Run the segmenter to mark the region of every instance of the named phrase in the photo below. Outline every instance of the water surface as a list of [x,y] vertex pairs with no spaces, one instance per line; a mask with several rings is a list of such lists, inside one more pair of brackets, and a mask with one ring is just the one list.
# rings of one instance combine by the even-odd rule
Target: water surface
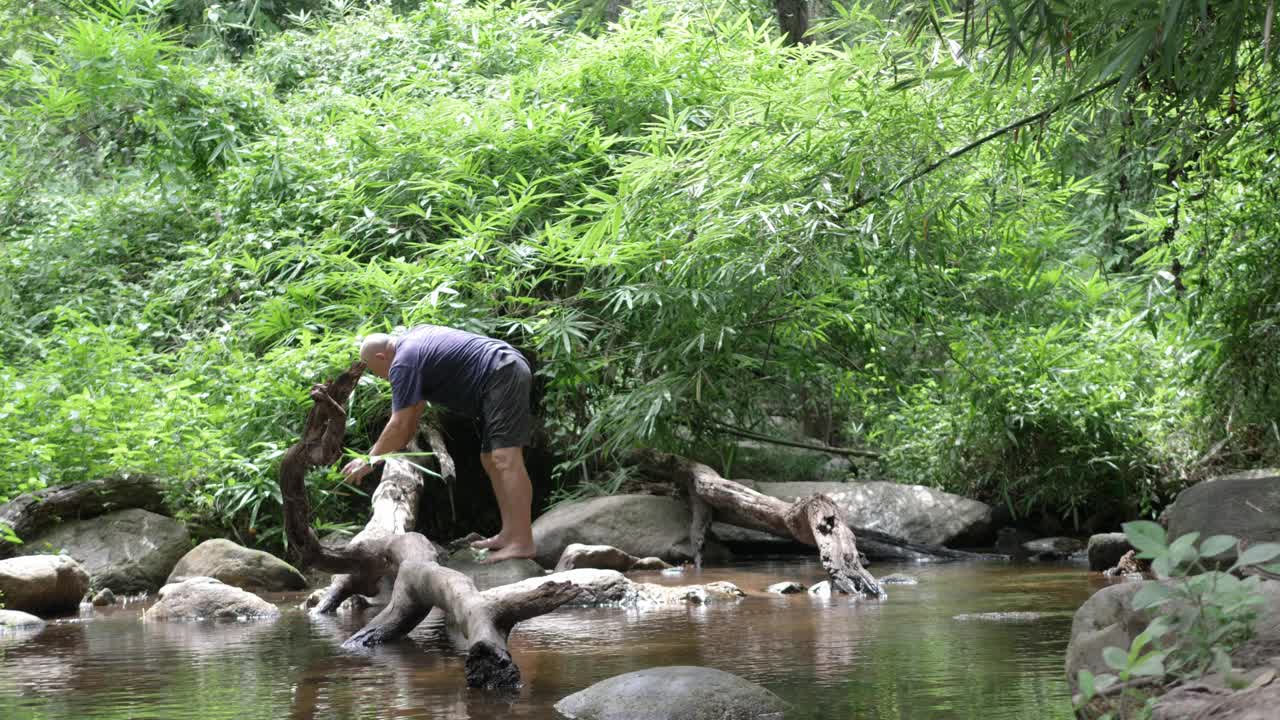
[[[556,717],[552,705],[564,696],[619,673],[660,665],[702,665],[726,670],[762,684],[795,705],[790,720],[1006,720],[1072,718],[1062,664],[1073,611],[1100,585],[1080,567],[988,564],[875,565],[878,577],[900,571],[918,577],[920,585],[890,587],[885,601],[767,595],[762,589],[778,580],[818,581],[824,575],[815,561],[790,559],[744,563],[671,577],[639,573],[635,578],[675,585],[727,579],[751,594],[738,603],[647,611],[568,608],[518,625],[510,643],[524,676],[524,688],[505,694],[464,689],[461,654],[443,635],[438,622],[425,622],[406,640],[363,654],[346,653],[338,645],[363,622],[358,614],[313,619],[295,607],[302,594],[268,596],[285,610],[281,620],[262,623],[143,623],[142,603],[51,624],[35,639],[6,648],[0,639],[0,720],[98,719],[102,720],[430,718],[437,720]],[[961,613],[1044,612],[1039,620],[1012,622],[955,620]]]

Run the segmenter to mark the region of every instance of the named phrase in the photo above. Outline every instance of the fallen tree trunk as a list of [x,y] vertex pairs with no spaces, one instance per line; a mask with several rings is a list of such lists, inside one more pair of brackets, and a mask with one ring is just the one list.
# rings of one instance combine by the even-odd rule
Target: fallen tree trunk
[[[153,477],[136,475],[110,478],[52,487],[32,493],[21,495],[10,502],[0,506],[0,525],[8,526],[21,539],[29,538],[60,522],[77,519],[87,519],[118,510],[130,508],[140,508],[157,512],[164,512],[163,490],[159,480]],[[0,539],[0,559],[9,557],[17,551],[18,546]]]
[[[973,552],[914,542],[876,530],[851,526],[861,554],[872,561],[894,561],[935,562],[1008,560],[1009,556],[1004,554]],[[746,548],[748,552],[778,552],[784,548],[787,553],[801,550],[802,546],[789,536],[779,536],[770,532],[745,528],[721,522],[711,524],[710,533],[731,548]],[[779,539],[791,541],[780,543]]]
[[848,594],[884,596],[885,592],[877,581],[861,564],[854,536],[847,524],[839,507],[826,495],[818,494],[790,503],[758,492],[722,477],[708,466],[679,456],[645,449],[632,452],[627,460],[645,472],[675,479],[687,487],[693,512],[690,535],[694,550],[696,564],[701,565],[701,551],[712,511],[724,522],[795,539],[803,544],[817,547],[821,561],[835,589]]
[[391,579],[390,601],[379,614],[343,644],[347,648],[368,647],[406,635],[438,606],[460,632],[467,649],[465,668],[467,686],[481,688],[511,688],[519,685],[520,671],[509,652],[506,641],[515,622],[546,613],[577,597],[581,590],[570,582],[543,583],[520,594],[508,594],[499,601],[481,594],[468,576],[440,565],[434,545],[423,535],[411,531],[421,480],[407,462],[395,459],[385,460],[382,481],[374,494],[373,518],[363,531],[343,548],[325,548],[310,525],[311,509],[305,486],[305,476],[312,467],[332,465],[341,458],[346,416],[345,406],[365,366],[359,361],[330,383],[312,387],[313,404],[300,440],[287,450],[281,463],[279,480],[283,499],[286,535],[299,564],[338,573],[320,604],[330,611],[349,593],[374,594],[378,584]]

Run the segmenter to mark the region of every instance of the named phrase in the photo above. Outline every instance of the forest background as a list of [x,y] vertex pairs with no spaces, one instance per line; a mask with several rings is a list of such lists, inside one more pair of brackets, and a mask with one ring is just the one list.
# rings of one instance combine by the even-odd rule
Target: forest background
[[[352,361],[359,335],[427,321],[505,337],[537,360],[544,445],[554,450],[556,498],[618,491],[628,480],[616,467],[620,451],[643,445],[692,454],[735,476],[742,431],[776,435],[780,416],[825,443],[880,452],[852,469],[860,476],[927,484],[995,503],[1016,521],[1048,517],[1077,530],[1155,514],[1179,489],[1215,470],[1276,461],[1280,444],[1280,182],[1275,173],[1280,114],[1273,0],[877,0],[842,6],[675,0],[532,2],[284,0],[92,0],[77,2],[0,0],[0,503],[41,487],[131,472],[166,478],[172,504],[193,527],[271,549],[282,545],[276,466],[306,416],[307,389]],[[310,482],[322,528],[359,523],[367,502],[329,470]],[[368,378],[357,392],[348,437],[358,452],[387,415],[387,387]],[[773,480],[802,470],[776,462]]]

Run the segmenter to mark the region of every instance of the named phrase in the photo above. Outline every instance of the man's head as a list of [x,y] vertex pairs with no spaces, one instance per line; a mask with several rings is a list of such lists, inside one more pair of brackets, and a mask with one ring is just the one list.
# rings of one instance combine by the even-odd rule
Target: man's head
[[392,336],[381,333],[377,333],[364,338],[360,348],[360,359],[365,362],[369,371],[381,379],[388,379],[389,369],[395,356],[395,340]]

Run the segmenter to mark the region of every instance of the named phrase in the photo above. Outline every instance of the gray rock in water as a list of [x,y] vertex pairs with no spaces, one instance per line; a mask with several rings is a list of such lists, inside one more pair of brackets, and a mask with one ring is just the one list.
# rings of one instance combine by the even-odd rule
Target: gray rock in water
[[919,584],[919,580],[915,577],[904,574],[893,574],[885,577],[877,578],[882,585],[915,585]]
[[43,631],[45,624],[39,617],[20,611],[0,609],[0,658],[3,658],[3,653],[6,648],[20,644],[36,637]]
[[114,604],[116,599],[114,594],[110,588],[104,588],[92,597],[91,602],[94,606],[109,606]]
[[128,509],[85,520],[66,523],[27,541],[22,547],[25,554],[60,550],[80,562],[88,572],[94,586],[111,588],[117,592],[128,594],[154,591],[164,583],[174,565],[190,547],[190,537],[185,527],[173,519],[141,509]]
[[54,615],[76,611],[90,584],[90,576],[84,567],[73,558],[63,555],[30,555],[0,561],[0,597],[7,609],[42,615]]
[[0,609],[0,634],[4,634],[17,631],[36,630],[44,627],[44,621],[38,617],[24,612],[6,609]]
[[543,576],[545,572],[541,565],[531,559],[510,559],[491,564],[482,564],[476,557],[477,553],[469,549],[463,549],[452,553],[444,564],[448,567],[468,575],[480,591],[529,579]]
[[302,573],[288,563],[268,553],[246,548],[226,539],[212,539],[202,543],[182,557],[169,575],[168,583],[176,583],[191,577],[211,577],[229,585],[245,589],[271,592],[304,589],[308,583]]
[[672,566],[657,557],[638,558],[615,547],[604,545],[586,545],[574,543],[566,547],[555,566],[556,572],[580,568],[607,569],[622,572],[633,570],[662,570]]
[[[1202,540],[1210,536],[1222,534],[1234,536],[1252,543],[1280,541],[1280,523],[1276,519],[1280,514],[1280,469],[1265,469],[1245,472],[1206,480],[1182,491],[1166,512],[1168,523],[1168,538],[1173,539],[1190,532],[1200,531]],[[1228,561],[1234,560],[1235,548],[1226,552],[1217,559]]]
[[778,696],[764,688],[732,674],[711,668],[683,666],[670,666],[635,671],[604,680],[561,700],[555,707],[561,715],[572,720],[781,720],[788,707]]
[[[841,509],[850,527],[874,530],[920,544],[946,545],[980,544],[991,540],[992,508],[986,504],[924,486],[877,481],[862,483],[817,482],[742,482],[759,492],[791,502],[818,493],[828,494]],[[717,524],[715,531],[719,538],[720,528]]]
[[[658,557],[667,562],[678,563],[693,559],[689,536],[691,516],[688,504],[674,498],[645,495],[616,495],[560,505],[539,517],[532,525],[537,549],[536,559],[543,567],[553,568],[566,548],[573,543],[611,546],[637,557]],[[728,560],[729,553],[716,542],[710,541],[704,549],[704,560],[710,564]]]
[[799,583],[792,581],[785,581],[773,584],[767,587],[767,592],[779,594],[792,594],[805,592],[805,587]]
[[1089,539],[1087,547],[1089,570],[1099,572],[1114,568],[1123,556],[1133,548],[1124,534],[1119,532],[1094,534]]
[[1068,557],[1084,548],[1084,543],[1077,539],[1065,537],[1043,538],[1024,543],[1021,548],[1031,556],[1041,559],[1054,559]]
[[164,586],[159,592],[159,601],[145,612],[144,619],[151,621],[271,619],[279,615],[278,608],[253,594],[211,578],[199,577]]
[[820,597],[828,597],[832,595],[832,587],[830,581],[821,581],[808,588],[808,593]]
[[997,622],[1031,622],[1052,616],[1050,613],[1015,611],[1010,612],[967,613],[953,616],[953,620],[964,621]]

